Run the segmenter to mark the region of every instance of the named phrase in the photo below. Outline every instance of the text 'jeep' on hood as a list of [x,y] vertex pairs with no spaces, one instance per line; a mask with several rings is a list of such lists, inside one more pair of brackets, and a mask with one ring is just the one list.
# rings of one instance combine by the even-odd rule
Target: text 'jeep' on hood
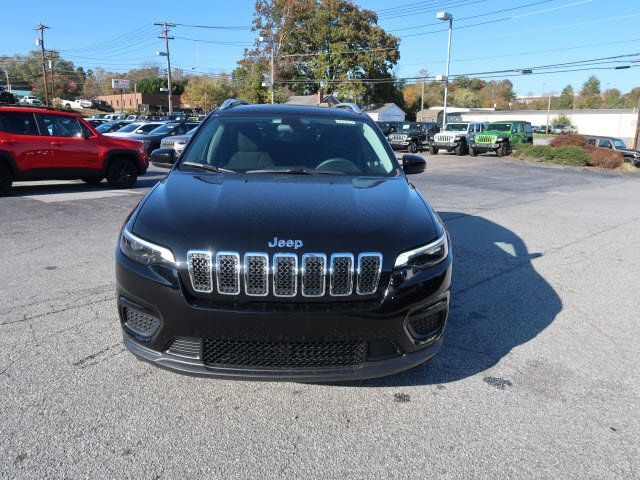
[[420,156],[404,155],[402,169],[377,126],[364,114],[339,109],[227,104],[210,115],[197,130],[177,161],[173,148],[153,151],[153,164],[172,168],[167,177],[149,192],[125,223],[117,250],[117,294],[125,344],[134,355],[163,367],[190,374],[219,377],[324,380],[373,377],[393,373],[426,361],[439,350],[448,313],[452,255],[445,226],[417,190],[408,182],[405,173],[421,173],[427,164]]

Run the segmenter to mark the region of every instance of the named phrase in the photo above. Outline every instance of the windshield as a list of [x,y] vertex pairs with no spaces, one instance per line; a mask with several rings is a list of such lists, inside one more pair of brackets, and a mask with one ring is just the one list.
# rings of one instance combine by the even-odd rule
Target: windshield
[[613,145],[617,148],[627,148],[625,142],[619,139],[612,139],[612,141]]
[[172,124],[168,123],[160,126],[150,131],[149,133],[153,135],[162,134],[168,134],[172,132],[177,126],[177,124]]
[[106,133],[110,132],[116,128],[119,123],[120,122],[106,122],[96,128],[97,131],[101,133]]
[[466,131],[468,127],[468,124],[464,123],[451,123],[446,125],[445,131]]
[[135,130],[141,126],[141,124],[129,124],[118,130],[118,132],[121,132],[126,133],[135,131]]
[[[263,172],[273,170],[284,173],[288,170],[365,176],[389,176],[395,174],[397,164],[385,145],[385,140],[378,128],[364,121],[347,119],[339,119],[322,116],[277,115],[238,115],[211,118],[201,129],[181,158],[182,163],[188,162],[240,172],[256,170]],[[180,165],[184,169],[192,168],[185,165]]]
[[485,130],[488,131],[497,131],[506,132],[511,130],[511,124],[505,123],[494,123],[488,125]]
[[401,129],[404,130],[419,130],[420,128],[420,124],[418,123],[404,123],[401,125]]

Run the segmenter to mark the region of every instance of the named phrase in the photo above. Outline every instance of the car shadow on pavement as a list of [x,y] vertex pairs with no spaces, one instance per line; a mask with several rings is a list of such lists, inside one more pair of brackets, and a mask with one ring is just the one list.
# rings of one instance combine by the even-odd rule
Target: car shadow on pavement
[[[13,197],[47,195],[66,194],[80,194],[88,192],[100,192],[108,190],[112,190],[105,180],[96,185],[87,184],[79,180],[70,181],[68,180],[51,180],[41,182],[37,181],[23,182],[18,181],[14,183],[12,188],[6,196]],[[151,188],[165,177],[165,173],[152,172],[139,177],[136,183],[132,189]]]
[[531,260],[542,255],[529,252],[524,242],[518,235],[506,228],[482,217],[454,212],[439,212],[446,224],[451,236],[454,256],[450,317],[446,328],[443,348],[431,361],[407,371],[387,377],[348,383],[353,386],[389,387],[447,383],[463,379],[490,369],[516,347],[533,339],[551,323],[562,308],[561,299],[551,285],[534,269]]

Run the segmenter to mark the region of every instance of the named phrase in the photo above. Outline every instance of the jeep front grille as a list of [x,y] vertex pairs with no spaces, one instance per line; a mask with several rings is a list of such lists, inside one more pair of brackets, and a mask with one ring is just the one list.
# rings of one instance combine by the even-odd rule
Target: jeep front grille
[[435,137],[435,141],[438,142],[449,143],[454,141],[455,137],[451,135],[436,135]]
[[357,277],[357,293],[361,295],[375,293],[378,285],[382,264],[382,256],[377,253],[364,253],[359,255],[358,260]]
[[216,276],[218,293],[229,295],[236,295],[240,293],[240,263],[239,254],[236,252],[218,252],[216,256]]
[[476,143],[484,143],[491,144],[495,143],[496,139],[496,137],[491,135],[476,135],[475,140]]
[[267,253],[245,253],[241,260],[239,252],[218,252],[213,263],[211,253],[206,251],[192,250],[187,253],[187,263],[192,287],[196,293],[210,293],[214,292],[213,277],[216,282],[216,291],[220,294],[227,295],[268,296],[270,292],[275,297],[295,297],[300,294],[305,297],[341,296],[358,295],[371,295],[377,292],[381,275],[383,259],[382,254],[375,252],[360,253],[357,258],[352,253],[334,253],[328,258],[324,253],[305,253],[299,258],[295,253],[277,253],[270,258]]

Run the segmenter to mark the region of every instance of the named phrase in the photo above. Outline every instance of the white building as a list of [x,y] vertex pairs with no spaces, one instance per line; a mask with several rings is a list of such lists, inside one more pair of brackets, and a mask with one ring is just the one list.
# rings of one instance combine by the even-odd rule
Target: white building
[[499,111],[486,111],[482,112],[476,111],[461,113],[462,119],[466,121],[483,121],[492,122],[496,121],[519,120],[529,122],[533,125],[544,125],[551,124],[554,118],[560,115],[568,116],[573,126],[577,127],[579,133],[584,134],[607,136],[621,138],[629,145],[633,145],[638,127],[639,114],[638,109],[585,109],[583,110],[550,110],[547,118],[547,110],[521,110]]
[[386,122],[405,122],[406,113],[394,103],[386,103],[384,104],[375,104],[361,109],[366,113],[375,121]]

